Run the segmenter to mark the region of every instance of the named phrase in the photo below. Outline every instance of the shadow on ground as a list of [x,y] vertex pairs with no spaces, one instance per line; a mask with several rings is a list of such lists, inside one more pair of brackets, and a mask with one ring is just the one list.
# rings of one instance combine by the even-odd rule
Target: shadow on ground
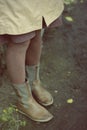
[[[43,38],[44,42],[43,51],[41,61],[41,78],[43,82],[50,91],[54,97],[54,105],[50,107],[48,107],[48,110],[54,115],[54,119],[51,121],[47,123],[40,123],[34,122],[25,118],[27,121],[27,125],[26,127],[21,129],[22,130],[63,130],[87,130],[87,12],[87,1],[82,1],[84,2],[77,2],[77,3],[70,6],[69,5],[65,7],[65,10],[63,14],[63,19],[64,23],[61,27],[53,29],[47,29],[45,33]],[[1,109],[7,106],[8,106],[9,102],[14,102],[15,97],[9,81],[6,75],[6,68],[3,68],[0,72],[2,76],[0,80],[0,105]],[[72,17],[74,21],[67,21],[66,18],[67,16]],[[69,99],[73,99],[73,103],[70,104],[66,102]],[[3,73],[4,70],[4,75]]]

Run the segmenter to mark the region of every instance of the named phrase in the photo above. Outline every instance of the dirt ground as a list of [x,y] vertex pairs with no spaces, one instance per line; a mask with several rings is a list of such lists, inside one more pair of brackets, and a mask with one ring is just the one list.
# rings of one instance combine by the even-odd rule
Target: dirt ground
[[[43,50],[41,60],[41,73],[40,71],[41,78],[43,82],[52,94],[54,98],[54,103],[52,106],[47,108],[54,116],[53,120],[47,123],[40,123],[34,122],[26,118],[24,119],[28,122],[27,123],[26,127],[20,129],[23,130],[66,130],[87,130],[87,1],[85,0],[81,3],[80,0],[78,2],[69,6],[69,5],[65,7],[65,10],[63,14],[63,24],[61,27],[53,29],[48,29],[46,30],[43,38],[44,42]],[[11,103],[15,103],[15,94],[10,84],[6,69],[4,58],[3,48],[0,48],[0,111]],[[73,21],[67,21],[64,17],[68,16],[72,17]],[[68,98],[69,99],[73,99],[73,101],[71,104],[67,103]]]

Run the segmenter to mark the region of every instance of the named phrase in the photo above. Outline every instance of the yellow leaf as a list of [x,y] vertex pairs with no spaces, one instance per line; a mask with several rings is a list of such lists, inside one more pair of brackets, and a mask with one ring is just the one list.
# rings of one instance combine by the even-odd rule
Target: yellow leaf
[[8,112],[4,109],[3,112],[6,113]]
[[73,99],[68,99],[67,102],[68,103],[70,104],[73,103]]
[[70,22],[73,22],[74,21],[72,17],[68,16],[66,16],[65,19]]

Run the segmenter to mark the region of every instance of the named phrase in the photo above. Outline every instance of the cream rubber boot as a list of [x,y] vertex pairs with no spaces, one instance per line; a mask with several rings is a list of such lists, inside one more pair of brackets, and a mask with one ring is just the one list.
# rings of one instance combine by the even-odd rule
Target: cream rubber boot
[[15,90],[18,97],[18,102],[17,106],[19,110],[19,112],[20,112],[25,115],[31,119],[35,121],[42,122],[46,122],[50,121],[53,117],[54,116],[43,107],[35,101],[35,99],[33,98],[29,84],[28,80],[26,83],[18,85],[19,84],[13,84],[13,86]]
[[34,65],[36,66],[26,66],[27,79],[28,77],[30,82],[30,83],[32,87],[32,92],[38,102],[44,106],[48,106],[52,104],[53,104],[53,98],[49,92],[42,86],[39,76],[39,65]]

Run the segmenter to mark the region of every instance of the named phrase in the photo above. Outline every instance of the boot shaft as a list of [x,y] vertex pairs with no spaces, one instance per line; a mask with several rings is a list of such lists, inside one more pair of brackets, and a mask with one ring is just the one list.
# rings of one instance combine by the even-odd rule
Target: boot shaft
[[39,63],[38,65],[30,66],[27,65],[26,68],[26,73],[28,79],[29,77],[30,84],[34,82],[32,81],[40,80],[39,73],[40,67]]
[[24,82],[26,83],[20,84],[12,84],[13,87],[16,93],[17,97],[18,103],[22,104],[24,107],[28,108],[29,107],[28,103],[29,101],[32,97],[31,89],[29,83],[29,81]]

